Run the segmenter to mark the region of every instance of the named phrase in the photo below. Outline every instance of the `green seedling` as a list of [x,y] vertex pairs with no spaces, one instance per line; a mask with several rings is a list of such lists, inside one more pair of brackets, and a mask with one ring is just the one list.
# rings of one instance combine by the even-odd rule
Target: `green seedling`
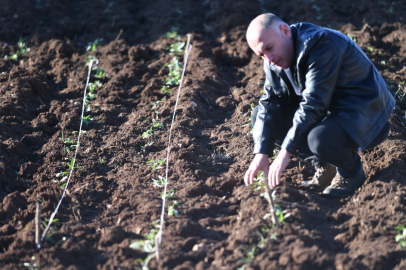
[[163,197],[165,196],[167,199],[174,199],[175,197],[174,195],[176,191],[177,190],[171,189],[166,193],[166,196],[163,190],[161,194],[162,198]]
[[248,263],[250,262],[254,259],[256,250],[257,250],[257,246],[255,246],[251,248],[251,250],[244,249],[247,251],[247,257],[241,259],[237,261],[237,265],[238,264],[242,262],[244,263]]
[[155,237],[156,235],[159,231],[160,226],[159,226],[158,222],[153,222],[152,225],[153,225],[153,229],[151,229],[149,233],[145,234],[144,233],[145,240],[141,240],[133,241],[132,242],[129,246],[129,248],[135,249],[139,249],[147,253],[151,253],[155,252],[154,241],[155,241]]
[[[83,134],[87,132],[85,130],[81,130],[80,134]],[[77,134],[80,132],[76,131],[72,131],[73,134]]]
[[174,57],[171,63],[165,65],[168,66],[169,70],[169,78],[168,76],[165,80],[166,85],[169,86],[174,86],[179,85],[181,77],[181,69],[180,64],[177,58],[178,57]]
[[92,121],[93,121],[93,117],[90,115],[86,116],[82,118],[83,122],[87,125],[85,126],[89,126]]
[[89,42],[86,48],[86,52],[90,52],[89,51],[93,52],[97,51],[97,48],[100,48],[103,40],[103,38],[99,38],[101,39],[97,39],[93,42]]
[[163,85],[160,90],[162,94],[169,94],[170,96],[171,92],[170,89],[168,89],[166,85]]
[[135,267],[136,270],[149,270],[149,268],[147,266],[152,257],[152,255],[148,255],[145,259],[139,258],[138,258],[134,261],[139,262],[142,264],[142,267],[140,268],[136,266]]
[[149,129],[143,133],[141,134],[143,135],[141,135],[143,139],[145,139],[152,135],[153,135],[153,127],[149,127],[151,128]]
[[356,38],[351,34],[349,32],[347,35],[355,44],[357,42]]
[[[152,103],[152,109],[155,110],[156,110],[161,102],[164,102],[164,98],[160,99],[162,100],[158,100]],[[170,95],[170,90],[169,93]]]
[[36,257],[34,256],[32,256],[31,259],[32,262],[25,262],[23,265],[26,267],[28,267],[28,270],[36,270],[38,269],[38,265],[34,262],[36,259]]
[[63,130],[61,133],[63,143],[68,144],[72,144],[74,143],[72,138],[65,138],[64,135]]
[[98,80],[97,80],[93,83],[89,83],[88,88],[89,86],[89,92],[92,93],[94,92],[96,87],[101,87],[103,84]]
[[375,51],[374,50],[374,48],[372,47],[367,47],[367,49],[371,52]]
[[180,40],[180,36],[178,35],[177,31],[171,31],[164,34],[165,39],[166,38],[174,38],[172,39]]
[[179,202],[175,200],[171,203],[173,204],[167,207],[168,211],[168,215],[171,216],[178,216],[178,211],[174,208],[179,205]]
[[155,119],[152,119],[152,124],[153,122],[152,127],[154,128],[158,128],[163,129],[164,127],[165,126],[161,123],[156,122],[160,119],[158,118]]
[[26,45],[23,39],[21,37],[16,45],[19,47],[19,50],[15,53],[9,56],[5,56],[5,59],[9,58],[15,60],[17,60],[19,56],[23,55],[24,54],[29,51],[30,51],[30,48],[26,47]]
[[165,178],[161,176],[158,176],[158,180],[152,178],[153,182],[151,183],[156,187],[157,187],[161,188],[165,186],[166,182]]
[[94,61],[92,62],[99,60],[97,58],[91,55],[90,54],[87,58],[86,66],[89,66],[92,61]]
[[399,226],[396,226],[395,228],[397,231],[397,235],[395,237],[396,242],[400,243],[399,244],[399,247],[404,248],[406,247],[406,227],[403,225]]
[[92,69],[96,71],[96,75],[94,75],[94,77],[99,79],[103,78],[104,74],[104,70],[103,68],[95,67]]
[[[43,224],[46,228],[48,222],[51,221],[49,219],[45,219],[45,223],[44,221]],[[59,219],[53,219],[51,224],[53,224],[59,221]]]
[[143,146],[141,146],[141,150],[144,152],[145,152],[147,147],[151,146],[154,142],[149,142],[151,143],[147,143]]
[[105,160],[102,158],[100,158],[100,163],[105,163]]
[[255,191],[262,189],[262,188],[265,189],[265,183],[264,185],[265,178],[264,173],[263,171],[259,171],[257,175],[257,178],[254,178],[254,183],[252,185],[256,186],[252,189]]
[[[290,215],[290,213],[287,213],[287,210],[282,210],[281,206],[279,204],[275,204],[275,208],[274,211],[276,211],[276,215],[280,224],[285,224],[285,219],[289,217]],[[264,215],[263,219],[267,219],[268,217],[272,217],[273,213],[271,212],[269,212]]]
[[277,237],[277,233],[275,232],[276,233],[272,233],[269,238],[271,239],[269,240],[277,241],[278,240]]
[[165,49],[169,50],[169,54],[172,55],[179,55],[183,53],[183,49],[185,45],[185,43],[183,42],[176,42],[172,44],[168,47]]
[[146,162],[147,163],[149,163],[153,171],[154,170],[163,168],[162,165],[165,164],[166,160],[166,158],[158,160],[154,160],[153,157],[151,160]]
[[56,177],[59,177],[70,173],[67,171],[62,171],[58,173],[57,172]]
[[257,247],[261,248],[262,250],[265,246],[265,244],[266,240],[263,235],[259,232],[257,231],[258,236],[259,234],[260,240],[257,245]]

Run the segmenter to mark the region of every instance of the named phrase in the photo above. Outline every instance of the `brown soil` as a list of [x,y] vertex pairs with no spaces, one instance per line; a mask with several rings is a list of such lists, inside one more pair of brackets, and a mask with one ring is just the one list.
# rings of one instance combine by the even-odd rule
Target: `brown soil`
[[[406,269],[405,253],[395,241],[396,225],[405,225],[406,179],[405,103],[406,57],[406,27],[403,22],[406,6],[403,1],[330,1],[316,0],[294,1],[203,1],[103,1],[2,0],[0,13],[0,269],[26,269],[23,263],[35,263],[42,269],[133,269],[142,265],[135,259],[147,257],[147,253],[129,248],[131,241],[142,239],[153,227],[151,223],[160,217],[162,188],[153,187],[151,180],[165,175],[164,169],[152,170],[147,160],[165,158],[170,124],[178,87],[171,88],[172,94],[161,94],[160,88],[169,70],[165,65],[172,57],[165,48],[175,41],[163,35],[175,25],[184,41],[187,33],[193,33],[193,44],[173,130],[169,168],[169,188],[176,190],[178,216],[166,216],[160,262],[151,259],[149,269],[236,269],[245,263],[241,261],[260,240],[259,232],[268,240],[258,248],[252,261],[246,263],[245,269]],[[279,204],[291,214],[285,225],[265,231],[260,229],[273,227],[270,219],[263,219],[269,208],[261,193],[243,185],[243,176],[252,157],[252,140],[247,123],[252,103],[257,104],[264,79],[261,60],[251,53],[245,41],[245,30],[250,20],[263,11],[271,11],[290,23],[306,21],[333,28],[352,35],[381,72],[397,99],[391,132],[384,144],[362,154],[367,181],[353,196],[343,199],[328,199],[311,190],[302,189],[298,184],[302,179],[310,179],[314,171],[310,164],[293,158],[277,191]],[[64,200],[50,232],[51,240],[42,242],[42,250],[36,251],[34,242],[35,228],[34,219],[36,202],[41,201],[42,221],[50,217],[62,193],[56,174],[66,169],[74,153],[65,151],[62,135],[76,140],[79,127],[82,97],[87,73],[85,48],[87,43],[99,38],[104,39],[101,47],[91,54],[97,57],[106,74],[101,80],[103,86],[96,89],[97,99],[91,102],[92,121],[81,138],[77,164],[84,167],[74,171],[68,195]],[[15,60],[3,58],[18,51],[17,42],[21,36],[31,50]],[[140,136],[150,128],[155,117],[164,124],[164,129],[154,129],[153,135],[145,139]],[[162,100],[155,109],[151,103]]]

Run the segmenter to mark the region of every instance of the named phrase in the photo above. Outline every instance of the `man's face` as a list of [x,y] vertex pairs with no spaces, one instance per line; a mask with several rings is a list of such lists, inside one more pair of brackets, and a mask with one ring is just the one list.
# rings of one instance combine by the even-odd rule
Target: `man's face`
[[291,32],[289,26],[282,24],[282,25],[270,28],[263,29],[260,25],[248,29],[247,38],[248,43],[253,52],[265,60],[269,63],[283,69],[289,68],[293,60],[294,51],[293,48],[293,43],[291,37]]

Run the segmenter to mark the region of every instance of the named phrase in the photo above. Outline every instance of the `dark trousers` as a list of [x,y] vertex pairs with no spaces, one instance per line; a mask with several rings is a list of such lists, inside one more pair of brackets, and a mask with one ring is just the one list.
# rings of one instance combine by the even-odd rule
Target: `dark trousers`
[[[301,147],[297,156],[303,159],[310,160],[318,168],[328,163],[336,167],[338,172],[342,177],[347,178],[353,177],[358,173],[362,166],[361,159],[357,152],[358,147],[352,138],[346,133],[344,129],[332,120],[326,117],[309,132],[307,136],[307,143]],[[280,146],[284,140],[289,130],[293,124],[293,117],[298,107],[292,106],[285,109],[283,116],[282,127],[277,133],[276,144]],[[383,142],[389,133],[390,125],[389,120],[382,130],[372,142],[368,145],[367,149],[374,147]],[[254,110],[251,117],[252,125],[254,127],[258,110],[258,105]]]

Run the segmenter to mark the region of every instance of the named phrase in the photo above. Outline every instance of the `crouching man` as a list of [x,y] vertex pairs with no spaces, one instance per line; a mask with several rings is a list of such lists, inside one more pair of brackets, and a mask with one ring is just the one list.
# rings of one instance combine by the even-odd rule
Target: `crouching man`
[[[281,174],[286,168],[292,154],[305,158],[311,159],[316,168],[316,173],[311,181],[302,181],[301,185],[322,190],[324,195],[332,197],[341,197],[351,195],[366,180],[360,157],[357,152],[379,145],[387,137],[390,127],[389,118],[395,106],[395,101],[378,71],[359,47],[348,37],[336,31],[307,23],[298,23],[290,26],[273,14],[261,14],[250,23],[246,35],[249,46],[255,54],[264,59],[264,68],[266,76],[265,92],[252,116],[254,147],[255,156],[245,175],[245,184],[251,184],[258,171],[263,171],[268,177],[268,183],[273,187],[280,183]],[[269,167],[269,158],[273,151],[275,142],[282,149]]]

